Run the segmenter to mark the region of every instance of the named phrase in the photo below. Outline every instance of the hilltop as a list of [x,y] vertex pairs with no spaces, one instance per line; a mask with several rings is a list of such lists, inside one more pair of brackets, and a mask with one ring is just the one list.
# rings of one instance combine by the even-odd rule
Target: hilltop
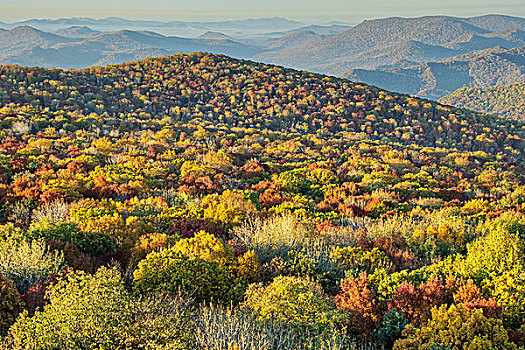
[[523,130],[519,124],[467,111],[445,107],[436,103],[386,91],[346,80],[269,65],[234,59],[224,56],[199,53],[187,55],[181,54],[118,65],[73,71],[52,70],[14,66],[3,66],[0,71],[4,75],[0,82],[0,103],[30,104],[42,109],[48,108],[54,111],[64,110],[86,114],[94,113],[101,118],[122,120],[123,116],[138,118],[145,113],[150,119],[163,114],[174,120],[189,122],[201,120],[212,128],[228,128],[243,127],[276,132],[317,134],[345,139],[363,138],[433,147],[455,147],[466,150],[484,150],[488,152],[502,152],[508,146],[521,154],[523,150]]
[[61,29],[56,31],[55,34],[65,37],[76,38],[87,38],[95,36],[101,33],[100,31],[93,30],[90,28],[86,26],[72,26],[70,27]]

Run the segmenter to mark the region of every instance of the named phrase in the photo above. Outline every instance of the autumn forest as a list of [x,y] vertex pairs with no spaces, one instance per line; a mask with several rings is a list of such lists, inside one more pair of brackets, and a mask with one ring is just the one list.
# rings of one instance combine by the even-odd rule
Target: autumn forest
[[353,349],[525,349],[525,122],[486,115],[337,78],[205,53],[193,53],[153,58],[121,64],[75,70],[50,69],[12,65],[0,66],[0,349],[196,349],[202,350]]

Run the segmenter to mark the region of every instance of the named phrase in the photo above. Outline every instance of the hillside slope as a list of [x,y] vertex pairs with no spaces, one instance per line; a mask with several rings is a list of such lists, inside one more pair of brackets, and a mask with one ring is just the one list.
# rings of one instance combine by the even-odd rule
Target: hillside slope
[[[388,18],[372,20],[367,20],[356,26],[340,34],[333,36],[313,45],[307,45],[292,49],[285,49],[256,55],[256,59],[297,68],[338,75],[355,68],[373,68],[383,65],[395,64],[397,60],[407,59],[417,63],[427,61],[429,57],[441,58],[453,56],[475,50],[487,49],[496,45],[511,48],[523,45],[523,39],[521,35],[514,36],[494,33],[509,30],[522,30],[522,18],[499,16],[491,17],[484,20],[441,16],[430,16],[415,18]],[[392,59],[360,61],[356,56],[383,49],[388,52],[401,52],[392,55]],[[404,49],[409,42],[415,42],[421,47],[426,46],[421,55],[415,55]],[[441,56],[444,49],[449,49],[448,56]],[[404,55],[412,55],[412,57],[403,57],[403,51],[408,52]],[[435,47],[440,47],[436,53]]]
[[439,100],[442,103],[462,108],[466,108],[477,111],[502,117],[523,120],[525,120],[525,83],[517,83],[506,86],[498,86],[486,88],[475,88],[465,87],[457,90],[450,94],[445,96]]
[[523,340],[525,284],[525,123],[450,107],[342,79],[204,53],[175,55],[77,71],[0,65],[0,342],[12,350],[32,346],[42,349],[237,349],[241,350],[418,349],[517,349]]
[[[41,68],[24,68],[16,66],[3,66],[0,71],[0,103],[31,104],[40,108],[74,111],[87,115],[94,112],[98,117],[121,120],[125,116],[143,119],[165,114],[175,121],[188,122],[202,119],[213,128],[225,126],[229,128],[242,127],[291,133],[310,133],[345,139],[364,138],[406,144],[416,143],[422,146],[455,147],[466,150],[484,150],[488,152],[506,152],[512,149],[520,154],[524,152],[523,133],[520,124],[471,112],[452,109],[432,102],[389,92],[341,79],[214,55],[200,53],[188,55],[181,54],[120,65],[74,71],[48,70]],[[477,136],[490,135],[490,142]]]
[[464,86],[485,88],[497,85],[508,85],[525,81],[525,47],[510,49],[505,49],[501,47],[495,47],[490,49],[473,52],[433,62],[428,62],[403,68],[381,68],[368,70],[362,69],[351,70],[343,76],[349,79],[377,86],[389,90],[406,93],[432,99],[438,99]]

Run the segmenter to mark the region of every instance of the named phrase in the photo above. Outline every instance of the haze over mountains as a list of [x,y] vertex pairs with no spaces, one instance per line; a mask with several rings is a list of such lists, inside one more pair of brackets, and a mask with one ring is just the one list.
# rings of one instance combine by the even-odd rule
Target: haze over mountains
[[[525,19],[516,17],[491,15],[481,17],[463,18],[440,16],[413,18],[388,18],[365,21],[354,27],[338,23],[325,26],[307,25],[281,18],[251,19],[240,21],[208,22],[171,22],[133,21],[116,18],[99,19],[79,18],[52,20],[30,20],[2,26],[9,30],[0,33],[1,52],[0,57],[1,63],[41,64],[66,68],[100,64],[100,60],[109,56],[136,59],[148,54],[199,51],[218,53],[327,74],[342,75],[352,69],[371,69],[387,66],[404,68],[424,62],[440,60],[468,53],[475,50],[483,50],[499,46],[508,49],[525,45]],[[69,66],[55,62],[54,57],[69,56]],[[188,33],[195,34],[187,38]]]
[[[67,37],[41,31],[28,26],[24,26],[0,33],[0,63],[15,63],[20,65],[65,68],[82,68],[97,65],[113,64],[147,57],[165,55],[177,52],[183,52],[206,51],[238,57],[250,57],[258,50],[254,47],[237,42],[227,38],[213,38],[201,37],[192,39],[177,37],[168,37],[154,32],[122,30],[116,32],[90,33],[87,29],[79,30],[84,33],[84,37]],[[79,31],[75,28],[69,28],[66,32],[78,35]]]
[[341,33],[314,44],[262,54],[255,57],[261,60],[316,72],[334,75],[340,75],[352,69],[361,68],[375,68],[386,65],[401,66],[446,58],[476,50],[486,49],[499,45],[505,48],[521,47],[524,43],[525,19],[514,17],[495,15],[482,16],[484,17],[466,18],[439,16],[412,18],[389,18],[366,21]]
[[[171,22],[131,21],[118,18],[110,18],[99,20],[84,18],[53,20],[31,20],[10,24],[1,23],[0,38],[0,63],[63,68],[82,68],[97,65],[120,63],[127,61],[182,52],[186,53],[200,51],[224,54],[239,58],[251,58],[262,52],[289,48],[317,42],[350,28],[350,24],[307,25],[281,18],[250,19],[239,21],[209,22]],[[177,32],[177,36],[164,34]],[[184,37],[191,34],[195,36]]]
[[11,29],[21,26],[30,26],[45,31],[56,31],[71,27],[80,26],[85,26],[97,31],[118,31],[124,29],[154,31],[167,36],[172,35],[187,37],[194,37],[199,35],[206,31],[220,31],[226,33],[242,33],[246,35],[254,35],[268,32],[268,28],[272,28],[272,31],[287,31],[300,28],[306,25],[299,22],[278,17],[270,18],[253,18],[242,20],[232,20],[212,22],[197,22],[175,21],[166,22],[156,21],[130,20],[117,17],[110,17],[102,19],[97,19],[82,17],[77,17],[73,18],[49,19],[32,19],[8,24],[6,23],[0,23],[0,27]]

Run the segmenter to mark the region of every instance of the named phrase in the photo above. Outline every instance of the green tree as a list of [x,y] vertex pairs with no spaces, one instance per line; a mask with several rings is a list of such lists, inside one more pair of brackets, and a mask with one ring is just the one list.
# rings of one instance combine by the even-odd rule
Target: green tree
[[199,258],[185,256],[175,247],[158,252],[150,252],[144,260],[140,261],[134,273],[134,284],[136,292],[143,294],[165,293],[175,295],[180,293],[188,294],[197,301],[212,300],[227,302],[240,300],[245,289],[245,284],[243,280],[230,273],[226,267],[221,267],[218,261],[209,261]]
[[246,300],[245,304],[255,312],[262,320],[271,319],[279,320],[295,327],[308,329],[312,331],[317,331],[325,329],[334,323],[337,319],[335,309],[335,305],[323,291],[322,287],[318,284],[305,278],[285,276],[278,276],[272,283],[265,287],[261,284],[251,284],[246,293]]

